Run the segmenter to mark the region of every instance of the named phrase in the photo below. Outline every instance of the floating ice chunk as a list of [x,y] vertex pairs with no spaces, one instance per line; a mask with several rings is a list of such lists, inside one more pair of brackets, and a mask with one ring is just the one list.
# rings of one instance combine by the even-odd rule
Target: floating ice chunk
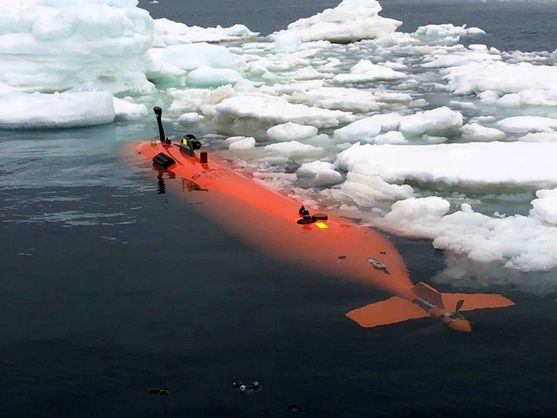
[[168,47],[163,49],[153,49],[149,51],[154,62],[161,61],[168,65],[171,65],[181,70],[190,71],[200,67],[206,66],[214,68],[233,68],[236,62],[234,57],[225,46],[202,43],[197,44],[177,45]]
[[178,119],[178,123],[183,125],[194,124],[199,122],[205,119],[203,116],[198,114],[198,113],[193,112],[189,112],[181,115]]
[[[467,53],[453,55],[453,54],[437,56],[431,61],[422,64],[422,67],[427,68],[437,68],[452,67],[457,66],[464,65],[472,61],[477,61]],[[486,58],[482,55],[482,60]]]
[[234,137],[229,137],[223,141],[223,144],[228,147],[233,143],[239,141],[240,141],[245,139],[249,137],[241,136],[232,136]]
[[[179,45],[162,48],[153,48],[149,50],[146,59],[146,75],[152,80],[158,83],[166,83],[170,82],[182,86],[185,82],[187,71],[194,72],[188,75],[190,84],[198,83],[205,86],[221,85],[241,80],[242,78],[237,72],[232,69],[237,63],[237,59],[230,53],[229,49],[223,46],[204,43]],[[192,71],[192,70],[200,69],[200,71]]]
[[340,183],[342,180],[342,175],[334,170],[333,164],[321,161],[316,161],[302,164],[296,173],[298,178],[309,179],[313,180],[314,185],[318,187],[334,185]]
[[0,81],[0,95],[5,95],[3,94],[9,93],[20,92],[21,90],[10,86]]
[[161,47],[184,44],[204,42],[218,42],[238,40],[257,36],[257,33],[252,32],[244,25],[237,24],[228,28],[223,28],[219,26],[215,28],[205,28],[196,26],[190,27],[182,23],[175,22],[164,18],[160,19],[155,19],[154,23],[155,45]]
[[295,160],[302,160],[308,158],[320,158],[324,153],[324,149],[307,144],[303,144],[297,141],[289,141],[265,146],[264,149],[270,154],[288,158]]
[[224,100],[211,109],[205,109],[210,113],[214,113],[215,116],[220,119],[219,122],[225,125],[232,125],[238,123],[238,118],[255,120],[268,127],[280,123],[293,122],[304,125],[310,125],[318,128],[335,127],[342,123],[352,121],[353,117],[350,113],[317,108],[299,104],[292,104],[282,98],[256,93],[247,93],[233,96]]
[[[486,33],[483,29],[476,27],[466,28],[466,35],[471,36],[477,36],[486,35]],[[484,45],[480,45],[470,45],[471,50],[473,46],[480,47],[485,47],[486,50],[488,48]],[[483,49],[485,48],[480,48]]]
[[504,107],[513,108],[517,108],[521,106],[521,99],[519,94],[513,93],[511,94],[507,94],[498,99],[497,104],[497,106]]
[[381,130],[381,124],[373,121],[371,118],[364,118],[334,131],[334,141],[341,142],[368,141],[375,136],[378,135]]
[[531,214],[539,218],[544,222],[552,225],[557,227],[557,189],[553,189],[551,190],[540,190],[536,192],[537,199],[534,199],[531,203],[533,207]]
[[147,11],[135,7],[134,1],[88,2],[19,1],[13,2],[3,1],[0,23],[0,80],[9,85],[29,92],[38,91],[47,93],[67,90],[87,82],[93,82],[112,93],[127,92],[147,92],[153,89],[143,73],[143,57],[152,44],[153,22]]
[[543,224],[536,216],[525,216],[517,215],[504,218],[493,218],[473,211],[469,204],[463,204],[460,211],[448,215],[450,207],[449,202],[436,196],[418,199],[409,199],[393,203],[391,212],[386,215],[381,225],[386,228],[407,235],[433,239],[434,247],[465,255],[470,259],[477,262],[501,261],[507,267],[526,271],[530,270],[547,269],[557,264],[557,254],[554,250],[557,239],[557,229]]
[[403,230],[420,237],[434,239],[438,231],[432,228],[433,225],[441,221],[442,217],[449,213],[450,208],[450,204],[447,200],[434,196],[422,198],[410,198],[395,202],[391,207],[391,211],[384,217],[384,221],[392,226],[396,226],[396,230]]
[[557,88],[549,88],[545,90],[539,89],[526,89],[519,92],[521,105],[544,106],[557,106]]
[[305,94],[319,90],[323,87],[323,80],[311,80],[313,81],[308,81],[285,84],[277,84],[270,86],[263,86],[259,88],[260,92],[267,94],[279,96],[282,95],[294,95],[298,93]]
[[367,112],[374,110],[378,110],[380,106],[373,93],[353,88],[331,87],[322,87],[318,88],[309,88],[306,90],[301,90],[293,93],[289,101],[330,109],[334,109],[346,111]]
[[388,182],[399,182],[411,181],[429,184],[440,183],[471,186],[478,185],[550,185],[557,184],[557,166],[554,162],[554,156],[557,152],[557,143],[490,142],[484,143],[446,144],[415,146],[411,145],[362,145],[356,144],[339,154],[335,164],[338,168],[348,171],[371,176],[379,176]]
[[470,28],[466,28],[466,25],[460,26],[455,26],[452,24],[438,24],[440,25],[431,24],[424,26],[420,26],[412,35],[425,44],[440,45],[450,45],[458,43],[461,36],[470,36],[485,35],[485,31],[479,28],[474,27]]
[[504,132],[494,128],[490,128],[484,127],[476,123],[471,123],[462,127],[462,138],[467,141],[499,141],[505,138]]
[[384,66],[391,68],[395,70],[403,71],[408,69],[408,66],[402,62],[400,61],[388,61],[383,63]]
[[353,173],[348,173],[346,180],[341,187],[341,191],[344,196],[344,200],[348,199],[359,206],[368,208],[373,207],[379,202],[396,200],[410,198],[413,194],[413,190],[411,186],[407,185],[388,184],[378,176],[370,176]]
[[499,101],[499,96],[496,91],[488,90],[478,94],[478,97],[482,103],[489,105],[495,104]]
[[112,122],[115,117],[115,112],[113,98],[110,94],[103,92],[68,92],[64,93],[42,94],[10,93],[0,96],[0,127],[5,128],[62,128],[98,125]]
[[143,104],[139,104],[133,103],[129,97],[124,99],[113,98],[113,102],[115,111],[115,115],[117,119],[124,120],[135,120],[140,118],[144,116],[148,113],[147,107]]
[[517,116],[504,119],[497,123],[498,127],[504,131],[509,133],[522,134],[529,132],[537,132],[550,131],[557,128],[557,119],[535,116]]
[[205,66],[202,66],[188,73],[186,79],[186,85],[189,87],[200,87],[204,88],[217,87],[229,84],[234,84],[243,78],[242,75],[235,70],[231,69],[213,68]]
[[503,62],[479,63],[473,61],[463,65],[446,69],[446,77],[449,81],[449,86],[452,91],[458,94],[468,94],[491,90],[503,93],[517,93],[523,90],[531,89],[552,90],[557,89],[557,67],[553,66],[539,65],[535,65],[523,62],[516,64],[511,64]]
[[361,60],[360,62],[351,68],[351,74],[338,74],[332,80],[339,83],[351,83],[366,82],[384,80],[397,80],[407,78],[406,74],[385,66],[373,64],[368,60]]
[[255,139],[252,137],[244,137],[246,138],[239,139],[229,144],[229,150],[234,151],[243,151],[254,148],[256,143]]
[[457,130],[462,126],[463,118],[461,113],[452,110],[447,107],[441,107],[435,109],[417,113],[413,115],[403,117],[400,122],[400,131],[406,135],[416,136],[424,134],[441,134]]
[[532,132],[525,135],[519,138],[520,141],[529,142],[557,142],[557,132],[553,131],[548,132]]
[[380,125],[382,131],[390,131],[398,129],[402,118],[401,114],[395,113],[387,113],[385,114],[380,114],[374,115],[368,118],[370,122],[372,122]]
[[398,131],[389,131],[384,134],[373,137],[373,143],[378,144],[391,144],[395,145],[404,144],[408,144],[408,140],[404,137],[402,133]]
[[[402,116],[396,113],[391,113],[387,114],[379,114],[364,118],[350,124],[334,131],[334,137],[337,142],[370,141],[382,130],[387,131],[398,129]],[[384,136],[381,140],[394,140],[398,142],[400,139],[400,135],[397,139],[393,134],[389,134],[389,136]]]
[[[448,214],[450,203],[435,196],[421,199],[409,199],[393,204],[391,212],[385,216],[382,226],[406,235],[424,237],[432,239],[435,248],[449,250],[456,253],[465,255],[470,259],[477,262],[501,261],[505,267],[524,271],[545,270],[557,265],[557,254],[555,250],[557,243],[557,228],[539,217],[538,207],[543,211],[547,208],[537,203],[529,216],[514,215],[502,218],[493,218],[473,211],[470,205],[463,204],[460,211]],[[549,206],[549,212],[540,216],[549,215],[551,220],[556,206]]]
[[482,102],[489,104],[496,102],[497,105],[501,107],[517,108],[521,106],[557,106],[557,89],[550,87],[546,90],[540,89],[534,89],[534,88],[522,90],[518,93],[510,93],[505,95],[498,99],[496,97],[496,93],[489,91],[480,94]]
[[278,34],[275,38],[274,44],[275,48],[278,52],[293,52],[299,49],[302,42],[301,37],[294,33],[284,32]]
[[193,112],[197,113],[206,105],[214,105],[220,102],[226,98],[231,97],[235,94],[235,90],[229,86],[224,86],[214,90],[200,89],[168,89],[167,93],[173,100],[169,109],[170,112],[180,114]]
[[427,144],[440,144],[445,142],[449,139],[447,137],[441,136],[429,135],[425,134],[421,136],[421,140],[425,142]]
[[[413,100],[411,95],[406,93],[393,92],[385,91],[376,91],[374,94],[378,100],[383,102],[396,103],[406,103],[410,104]],[[414,105],[418,102],[428,104],[424,99],[414,101]]]
[[394,32],[402,22],[377,16],[382,8],[376,0],[344,0],[335,8],[327,9],[311,17],[301,19],[288,25],[287,30],[271,35],[275,38],[285,33],[297,35],[305,42],[319,40],[344,43],[366,39],[371,39]]
[[296,71],[291,75],[291,79],[296,80],[303,80],[322,79],[324,78],[324,74],[323,74],[311,67],[305,67],[307,68],[303,68]]
[[266,131],[269,138],[274,141],[280,142],[295,141],[299,141],[310,138],[316,135],[318,131],[318,129],[312,126],[306,126],[291,122],[287,122],[287,123],[274,126],[270,128]]

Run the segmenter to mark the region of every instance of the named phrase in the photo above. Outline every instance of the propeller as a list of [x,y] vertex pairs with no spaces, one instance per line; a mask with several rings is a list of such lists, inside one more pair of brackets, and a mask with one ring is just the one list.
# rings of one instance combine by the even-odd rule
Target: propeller
[[455,313],[459,313],[460,309],[462,308],[464,303],[464,299],[459,300],[456,304],[455,311]]

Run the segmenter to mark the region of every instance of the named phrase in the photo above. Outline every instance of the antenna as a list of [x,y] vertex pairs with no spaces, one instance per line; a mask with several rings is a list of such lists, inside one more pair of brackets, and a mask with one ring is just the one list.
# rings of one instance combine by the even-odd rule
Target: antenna
[[162,114],[162,109],[158,106],[153,108],[154,112],[156,116],[159,132],[159,135],[161,143],[165,143],[166,139],[164,129],[163,127],[161,118]]

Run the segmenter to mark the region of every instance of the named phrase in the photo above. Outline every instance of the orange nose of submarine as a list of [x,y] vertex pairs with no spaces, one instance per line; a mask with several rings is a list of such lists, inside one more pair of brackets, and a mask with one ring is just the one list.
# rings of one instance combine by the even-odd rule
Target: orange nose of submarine
[[470,332],[473,330],[469,321],[465,319],[459,319],[454,321],[453,321],[448,324],[447,325],[451,328],[457,331],[464,332]]

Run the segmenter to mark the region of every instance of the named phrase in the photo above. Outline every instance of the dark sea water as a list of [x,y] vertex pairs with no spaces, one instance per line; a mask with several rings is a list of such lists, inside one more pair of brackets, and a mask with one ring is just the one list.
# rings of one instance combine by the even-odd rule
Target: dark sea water
[[[161,192],[155,175],[148,166],[128,165],[121,155],[122,145],[132,140],[156,135],[153,121],[81,129],[37,131],[0,131],[0,417],[9,417],[344,417],[405,416],[483,417],[494,416],[556,416],[557,330],[555,295],[534,295],[503,289],[518,304],[510,309],[469,313],[475,331],[470,334],[457,334],[428,319],[369,331],[344,318],[346,312],[386,296],[365,286],[313,273],[269,257],[231,237],[174,194]],[[383,15],[405,20],[404,31],[429,23],[469,23],[487,30],[489,44],[502,49],[554,49],[553,6],[442,3],[385,1]],[[201,3],[161,0],[159,4],[140,3],[155,15],[202,25],[243,23],[266,34],[298,18],[317,12],[333,2],[306,1],[302,4],[259,1],[256,9],[245,1],[205,1]],[[445,257],[433,250],[430,242],[393,237],[415,280],[432,278],[444,266]],[[244,397],[231,387],[237,379],[261,381],[263,391]],[[169,387],[169,396],[147,395],[148,388]],[[294,413],[287,410],[289,404],[301,405],[305,412]]]

